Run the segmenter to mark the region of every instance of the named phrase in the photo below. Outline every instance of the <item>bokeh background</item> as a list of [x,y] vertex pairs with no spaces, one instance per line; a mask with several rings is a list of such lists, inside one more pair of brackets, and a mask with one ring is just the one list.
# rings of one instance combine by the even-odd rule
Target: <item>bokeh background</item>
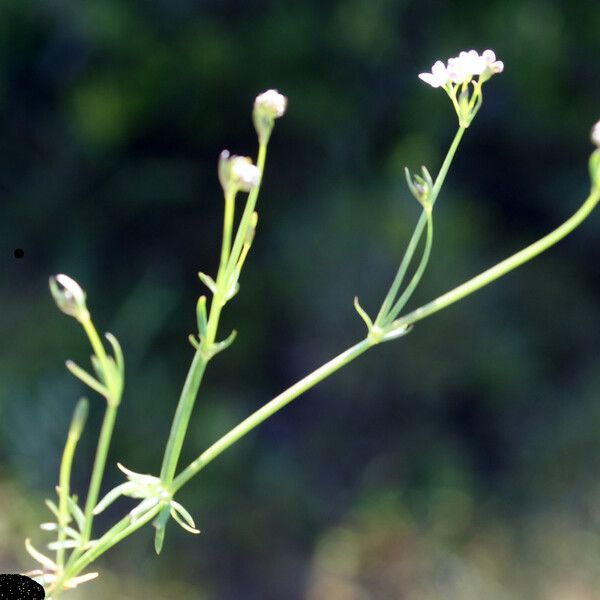
[[[86,365],[89,351],[77,324],[57,311],[46,288],[48,275],[64,271],[83,283],[98,327],[118,335],[126,354],[127,386],[111,452],[105,487],[121,482],[116,460],[137,471],[156,473],[181,384],[193,353],[185,337],[194,330],[199,270],[215,273],[220,243],[222,200],[215,171],[220,150],[253,155],[256,145],[250,115],[254,95],[273,86],[289,96],[289,110],[274,131],[259,206],[259,229],[237,298],[226,308],[222,332],[238,329],[236,344],[210,364],[181,460],[188,461],[253,409],[365,334],[351,303],[356,294],[370,313],[377,311],[420,211],[403,182],[403,167],[437,170],[455,131],[455,116],[445,94],[418,81],[417,74],[462,49],[494,49],[506,65],[505,73],[486,84],[484,105],[464,139],[437,208],[432,264],[410,306],[428,301],[549,231],[576,209],[588,191],[589,128],[600,115],[600,6],[596,0],[458,0],[307,0],[300,2],[219,0],[0,1],[0,572],[34,568],[22,545],[28,535],[41,547],[45,537],[36,524],[49,518],[42,499],[51,496],[71,410],[83,389],[62,367],[66,357]],[[387,600],[589,600],[600,597],[600,214],[593,214],[575,234],[532,263],[447,310],[419,323],[407,337],[376,348],[301,398],[215,461],[179,494],[196,518],[203,535],[193,537],[170,525],[162,556],[154,557],[151,527],[137,534],[99,560],[100,579],[71,594],[72,598]],[[97,400],[76,460],[74,488],[84,491],[102,410]],[[100,525],[130,509],[123,500]]]

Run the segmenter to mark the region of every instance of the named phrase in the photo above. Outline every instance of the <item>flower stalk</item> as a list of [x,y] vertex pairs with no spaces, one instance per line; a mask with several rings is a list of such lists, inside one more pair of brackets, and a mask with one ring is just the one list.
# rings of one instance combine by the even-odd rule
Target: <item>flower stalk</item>
[[[480,54],[472,49],[444,62],[437,61],[430,72],[418,76],[434,88],[443,87],[457,113],[459,125],[435,180],[423,166],[420,174],[406,173],[408,189],[422,207],[421,213],[398,269],[374,321],[355,299],[354,306],[367,327],[367,336],[304,377],[251,414],[216,441],[177,474],[178,464],[201,383],[209,361],[233,342],[235,331],[222,341],[216,341],[222,310],[239,289],[239,278],[254,239],[258,217],[255,209],[265,166],[267,147],[276,120],[286,112],[287,99],[274,89],[257,96],[253,110],[253,120],[258,139],[256,165],[250,158],[222,153],[219,159],[218,172],[224,195],[223,236],[216,278],[200,272],[199,277],[213,295],[208,308],[206,295],[200,295],[196,305],[198,333],[189,337],[194,353],[177,405],[166,444],[159,476],[138,473],[119,465],[127,479],[98,500],[117,413],[124,387],[124,359],[119,343],[112,334],[105,334],[111,350],[109,354],[92,321],[86,302],[86,294],[74,280],[64,274],[50,279],[50,290],[60,310],[80,322],[92,348],[93,376],[71,361],[66,362],[68,370],[86,385],[105,398],[106,405],[84,508],[80,508],[71,490],[70,481],[75,450],[82,433],[88,409],[87,401],[83,399],[77,404],[64,448],[59,472],[58,505],[51,500],[45,502],[57,521],[41,525],[43,529],[57,532],[57,539],[47,546],[57,552],[54,560],[35,549],[27,539],[25,548],[43,568],[32,572],[54,600],[64,591],[95,578],[97,573],[81,573],[99,557],[122,540],[150,522],[155,526],[155,551],[160,554],[164,542],[166,525],[171,518],[189,533],[199,533],[192,515],[173,497],[183,486],[227,449],[305,392],[353,361],[377,344],[395,339],[408,333],[416,322],[445,308],[484,287],[547,250],[579,226],[600,201],[600,122],[593,128],[591,138],[596,147],[589,160],[591,191],[581,207],[558,228],[527,247],[412,312],[399,317],[423,277],[430,258],[433,241],[433,209],[464,134],[482,105],[484,83],[505,68],[490,49]],[[92,539],[94,517],[122,496],[140,500],[137,506],[96,539]],[[404,289],[403,283],[424,234],[425,238],[422,253],[413,275]],[[236,201],[240,193],[248,195],[236,230]]]

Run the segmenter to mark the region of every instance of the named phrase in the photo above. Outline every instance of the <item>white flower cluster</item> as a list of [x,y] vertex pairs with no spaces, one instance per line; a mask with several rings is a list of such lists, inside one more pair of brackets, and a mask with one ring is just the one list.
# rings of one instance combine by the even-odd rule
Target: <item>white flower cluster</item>
[[251,158],[242,156],[232,155],[225,149],[220,155],[219,164],[219,176],[222,187],[226,193],[230,190],[247,192],[259,186],[261,177],[261,173],[257,166],[253,164]]
[[231,157],[230,162],[231,175],[232,179],[239,187],[242,191],[249,191],[259,185],[260,181],[260,171],[252,162],[251,158],[242,156],[234,156]]
[[433,66],[431,73],[423,73],[419,74],[419,78],[430,85],[435,88],[442,87],[449,83],[460,84],[466,84],[470,82],[474,76],[479,76],[483,80],[489,79],[493,75],[503,71],[504,65],[502,61],[496,60],[496,56],[493,51],[488,49],[481,54],[474,50],[460,52],[459,56],[448,59],[447,64],[437,60]]
[[274,126],[274,120],[280,117],[286,112],[287,106],[287,98],[275,89],[270,89],[256,96],[253,111],[253,121],[261,144],[266,144],[270,136]]
[[287,107],[287,98],[276,90],[274,89],[270,89],[258,95],[255,100],[255,109],[267,113],[272,118],[278,118],[284,115]]

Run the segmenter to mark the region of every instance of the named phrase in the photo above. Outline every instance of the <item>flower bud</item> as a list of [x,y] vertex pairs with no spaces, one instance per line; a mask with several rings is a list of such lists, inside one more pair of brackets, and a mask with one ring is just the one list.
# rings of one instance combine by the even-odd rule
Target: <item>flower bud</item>
[[88,408],[89,408],[87,399],[81,398],[77,404],[75,409],[73,415],[69,431],[69,435],[76,440],[80,439],[88,414]]
[[231,192],[244,191],[248,192],[258,186],[260,182],[261,176],[260,170],[254,165],[249,157],[230,155],[228,151],[224,150],[220,155],[218,172],[221,184],[226,195]]
[[600,148],[600,119],[593,127],[591,131],[591,140],[593,144]]
[[591,133],[591,140],[597,147],[589,158],[589,171],[593,189],[600,190],[600,120],[593,127]]
[[426,167],[422,166],[422,176],[415,174],[411,175],[410,171],[405,167],[405,174],[408,187],[414,197],[426,210],[430,211],[432,207],[430,200],[430,198],[433,188],[433,182],[430,174]]
[[66,314],[75,318],[80,322],[89,318],[89,314],[86,304],[86,297],[85,293],[76,281],[64,274],[59,274],[49,279],[49,284],[50,290],[55,301],[60,310]]
[[253,116],[254,125],[261,143],[267,143],[274,125],[274,119],[278,118],[284,115],[287,107],[287,98],[274,89],[270,89],[262,93],[257,96],[254,103]]

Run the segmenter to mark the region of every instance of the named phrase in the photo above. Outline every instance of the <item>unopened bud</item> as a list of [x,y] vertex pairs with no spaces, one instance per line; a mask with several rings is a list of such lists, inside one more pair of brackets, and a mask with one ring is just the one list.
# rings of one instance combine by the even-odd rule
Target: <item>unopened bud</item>
[[591,140],[597,147],[589,158],[589,171],[593,189],[600,190],[600,120],[593,127],[591,133]]
[[88,414],[88,400],[82,397],[77,404],[73,415],[69,431],[69,435],[78,441],[81,436]]
[[593,127],[591,131],[591,140],[593,144],[600,148],[600,121],[598,121]]
[[276,90],[271,89],[262,93],[257,96],[254,103],[253,116],[254,125],[261,143],[267,143],[274,125],[274,119],[278,118],[284,115],[287,107],[287,98]]
[[249,157],[231,155],[226,150],[221,153],[219,161],[219,178],[224,191],[227,195],[230,191],[236,192],[239,190],[247,192],[255,188],[259,185],[261,177],[260,170],[254,165]]
[[86,297],[85,293],[76,281],[64,274],[60,274],[49,278],[49,284],[50,290],[55,301],[60,310],[66,314],[75,318],[80,321],[88,319],[89,315],[86,304]]
[[422,166],[422,176],[415,174],[411,175],[410,171],[405,167],[405,174],[408,187],[412,194],[426,210],[431,210],[430,196],[433,189],[433,182],[430,174],[426,167]]

